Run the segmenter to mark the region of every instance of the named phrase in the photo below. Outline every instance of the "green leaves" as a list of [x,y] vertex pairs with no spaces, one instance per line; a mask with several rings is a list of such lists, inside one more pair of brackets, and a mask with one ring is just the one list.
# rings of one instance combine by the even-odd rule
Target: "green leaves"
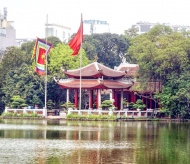
[[131,39],[131,45],[128,50],[128,54],[130,54],[139,65],[140,68],[139,73],[139,77],[138,81],[144,84],[148,81],[158,81],[162,82],[163,86],[162,93],[159,94],[161,107],[166,112],[171,115],[181,114],[184,116],[185,111],[189,106],[189,97],[190,89],[189,91],[190,83],[190,48],[190,38],[186,34],[174,32],[168,27],[161,25],[157,25],[151,29],[148,33],[137,36]]
[[[63,74],[60,67],[63,67],[65,69],[72,69],[79,68],[80,66],[80,57],[79,53],[77,56],[72,56],[72,51],[68,45],[60,44],[58,44],[51,52],[48,57],[49,57],[48,68],[48,69],[51,74],[60,73],[61,76]],[[85,50],[80,50],[82,55],[82,62],[83,66],[87,65],[89,62],[84,51]]]

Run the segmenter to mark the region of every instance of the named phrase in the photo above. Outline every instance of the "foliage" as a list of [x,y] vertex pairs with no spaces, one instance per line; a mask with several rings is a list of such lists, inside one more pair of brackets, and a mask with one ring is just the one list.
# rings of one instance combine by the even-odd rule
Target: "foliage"
[[[53,48],[57,46],[57,45],[61,43],[61,41],[58,37],[52,36],[48,37],[47,38],[47,42],[52,44]],[[45,39],[44,38],[44,40],[45,40]]]
[[66,109],[71,108],[75,108],[75,105],[69,101],[70,102],[66,102],[60,105],[61,107]]
[[108,110],[109,108],[114,107],[112,101],[110,100],[104,100],[101,104],[100,106],[104,109]]
[[171,116],[179,116],[186,117],[189,113],[189,94],[190,76],[189,72],[190,68],[190,38],[188,33],[183,33],[173,32],[171,28],[161,25],[157,25],[151,29],[148,33],[144,34],[131,38],[130,42],[131,46],[128,50],[128,55],[131,55],[134,61],[139,64],[138,81],[142,83],[139,84],[148,84],[148,82],[157,82],[162,85],[162,94],[160,91],[161,88],[156,88],[155,92],[159,90],[159,102],[162,108],[162,111],[166,113]]
[[36,74],[28,65],[24,64],[22,65],[18,69],[12,70],[10,70],[7,74],[5,80],[5,84],[3,88],[4,95],[3,97],[3,101],[6,105],[10,105],[9,104],[11,97],[16,96],[14,95],[19,95],[26,100],[26,104],[31,105],[38,104],[41,106],[42,106],[44,99],[44,91],[43,87],[44,83],[43,78],[37,75]]
[[128,102],[125,97],[123,100],[123,104],[125,107],[128,103]]
[[0,80],[1,78],[0,87],[3,83],[4,85],[4,80],[6,76],[7,72],[11,71],[9,70],[14,70],[19,68],[22,64],[22,63],[26,62],[26,55],[19,49],[21,48],[12,47],[10,47],[6,49],[4,56],[0,64]]
[[137,109],[143,110],[146,106],[146,105],[142,103],[144,102],[140,99],[137,99],[136,103],[132,106]]
[[111,115],[113,116],[107,115],[93,115],[95,114],[87,115],[83,115],[73,114],[69,114],[68,113],[67,118],[74,119],[83,119],[98,120],[111,120],[109,119],[113,120],[116,119],[116,116]]
[[114,66],[118,66],[121,62],[121,57],[125,56],[125,54],[129,46],[128,40],[124,37],[117,34],[105,33],[103,34],[94,34],[90,36],[86,35],[85,37],[85,41],[84,42],[83,47],[87,54],[87,56],[90,60],[94,60],[100,63],[104,63],[107,66],[111,68],[114,68]]
[[11,117],[15,118],[13,117],[22,118],[35,118],[39,117],[37,118],[42,117],[37,114],[38,113],[25,114],[27,113],[23,113],[17,114],[19,113],[9,112],[7,113],[3,112],[2,115],[5,119],[7,117]]
[[[80,67],[80,55],[74,56],[70,55],[72,54],[72,51],[68,45],[60,44],[59,44],[50,52],[49,56],[48,69],[50,74],[52,74],[62,76],[63,73],[62,72],[61,67],[67,70],[68,69],[75,69]],[[89,62],[88,58],[87,58],[85,53],[82,49],[81,51],[82,61],[82,66],[84,66],[88,64]]]
[[11,106],[9,107],[14,108],[20,108],[28,106],[27,105],[26,103],[25,105],[25,100],[18,95],[14,96],[11,98]]
[[124,31],[125,36],[129,39],[133,38],[138,35],[137,32],[138,32],[138,28],[137,28],[134,27],[130,28]]
[[130,110],[134,108],[134,103],[132,102],[130,102],[128,107]]
[[31,57],[32,57],[33,52],[35,44],[35,40],[31,41],[29,41],[25,43],[24,42],[21,46],[21,50],[23,54],[25,54],[26,59],[25,63],[27,63],[29,65],[33,64],[32,63]]
[[96,109],[97,107],[97,105],[95,101],[93,104],[93,109]]
[[51,110],[52,108],[53,110],[54,105],[53,101],[49,99],[47,102],[47,109]]

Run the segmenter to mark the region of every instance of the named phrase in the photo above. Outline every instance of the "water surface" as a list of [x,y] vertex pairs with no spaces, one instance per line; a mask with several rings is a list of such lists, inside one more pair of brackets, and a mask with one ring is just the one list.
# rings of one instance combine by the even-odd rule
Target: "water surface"
[[81,164],[130,164],[134,163],[141,164],[165,164],[170,163],[175,164],[183,164],[190,163],[190,123],[153,122],[96,122],[91,121],[87,122],[55,120],[8,120],[0,120],[0,163],[10,164]]

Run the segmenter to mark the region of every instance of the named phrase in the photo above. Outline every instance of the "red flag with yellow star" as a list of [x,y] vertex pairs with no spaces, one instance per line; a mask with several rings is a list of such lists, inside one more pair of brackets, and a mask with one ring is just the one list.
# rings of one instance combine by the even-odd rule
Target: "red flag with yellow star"
[[[45,43],[47,42],[41,39],[37,38],[35,46],[34,56],[33,54],[34,58],[35,56],[36,65],[35,69],[38,74],[40,75],[44,75],[45,73],[45,58],[46,56],[49,52],[52,46],[53,45],[49,43]],[[47,54],[46,52],[47,50]]]

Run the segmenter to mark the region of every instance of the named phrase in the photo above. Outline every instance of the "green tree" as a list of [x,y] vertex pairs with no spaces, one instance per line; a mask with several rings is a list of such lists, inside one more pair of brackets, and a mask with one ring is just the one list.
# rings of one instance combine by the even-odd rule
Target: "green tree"
[[3,83],[6,75],[9,70],[14,70],[20,67],[26,60],[26,56],[20,49],[20,48],[13,47],[9,47],[5,52],[4,56],[0,64],[0,77],[1,81],[0,83]]
[[90,36],[85,36],[85,40],[83,46],[84,49],[87,53],[89,59],[91,60],[95,60],[100,63],[102,63],[109,67],[114,68],[114,66],[118,66],[121,62],[121,57],[125,56],[125,54],[129,46],[129,44],[128,40],[124,37],[117,34],[105,33],[103,34],[94,34]]
[[11,106],[9,107],[14,108],[20,108],[25,107],[28,105],[24,102],[26,101],[18,95],[14,96],[11,98]]
[[[50,74],[52,74],[57,75],[57,74],[61,75],[63,74],[61,68],[61,67],[65,69],[75,69],[80,67],[80,55],[74,56],[70,55],[72,54],[72,51],[68,45],[62,44],[58,44],[50,53],[48,57],[49,57],[48,67],[49,73]],[[85,53],[84,50],[80,50],[82,55],[82,66],[84,66],[88,64],[89,62],[88,58],[87,58]]]
[[101,106],[102,108],[107,110],[112,107],[114,106],[111,100],[104,100],[101,104]]
[[[131,45],[128,51],[128,55],[132,56],[134,61],[139,64],[140,70],[139,68],[138,79],[141,83],[141,87],[146,86],[148,82],[155,82],[155,89],[156,87],[156,82],[163,85],[163,89],[161,94],[159,94],[160,102],[163,111],[167,111],[167,113],[174,116],[179,114],[183,115],[183,116],[187,114],[189,106],[188,94],[189,90],[186,86],[189,86],[189,81],[190,73],[189,75],[190,66],[189,68],[190,60],[190,39],[187,34],[180,33],[174,32],[168,27],[162,25],[158,25],[153,28],[146,34],[139,35],[131,39],[130,43]],[[184,98],[186,94],[187,99]]]
[[6,105],[10,105],[10,100],[13,96],[18,95],[19,95],[27,101],[25,102],[29,105],[33,105],[35,104],[34,100],[36,96],[39,100],[38,101],[41,106],[42,106],[44,99],[44,81],[43,77],[37,75],[31,68],[31,67],[26,64],[22,64],[20,68],[14,70],[10,70],[7,74],[5,79],[5,83],[3,86],[3,93],[4,91],[3,101]]
[[139,98],[133,106],[134,108],[142,110],[146,107],[146,105],[142,103],[144,102],[140,99]]

